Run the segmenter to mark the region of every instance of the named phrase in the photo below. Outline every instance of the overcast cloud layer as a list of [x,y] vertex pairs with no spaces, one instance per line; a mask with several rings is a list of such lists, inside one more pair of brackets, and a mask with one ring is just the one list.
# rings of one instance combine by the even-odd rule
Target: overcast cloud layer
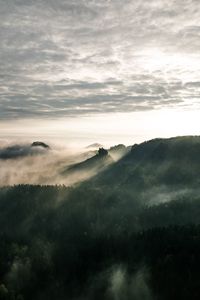
[[167,107],[189,107],[198,108],[199,102],[200,80],[200,6],[198,0],[140,0],[100,0],[0,0],[0,38],[1,42],[0,55],[0,120],[20,118],[47,118],[109,112],[126,112]]

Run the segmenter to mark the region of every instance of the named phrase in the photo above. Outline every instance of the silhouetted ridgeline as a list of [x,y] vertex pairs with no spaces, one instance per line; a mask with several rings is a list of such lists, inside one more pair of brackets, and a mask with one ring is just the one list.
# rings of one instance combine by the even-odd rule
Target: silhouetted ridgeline
[[[200,295],[200,198],[199,193],[200,137],[182,137],[172,139],[157,139],[133,146],[131,151],[118,161],[107,164],[105,169],[88,181],[76,187],[20,185],[19,186],[0,188],[0,299],[26,299],[31,300],[50,299],[72,299],[138,300],[199,299]],[[107,158],[109,153],[102,157]]]
[[200,164],[200,137],[195,137],[182,137],[167,139],[155,139],[138,145],[134,145],[129,153],[116,163],[104,172],[98,175],[94,179],[95,185],[109,185],[120,186],[120,189],[126,186],[126,188],[132,190],[144,188],[149,188],[163,185],[173,187],[179,187],[184,188],[189,187],[192,185],[198,186],[200,182],[199,172]]

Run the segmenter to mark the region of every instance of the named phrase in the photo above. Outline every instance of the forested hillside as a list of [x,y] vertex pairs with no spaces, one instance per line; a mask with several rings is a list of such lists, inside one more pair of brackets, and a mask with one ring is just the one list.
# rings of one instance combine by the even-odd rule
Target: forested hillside
[[138,300],[199,299],[200,291],[200,224],[199,167],[200,137],[186,137],[166,140],[157,139],[142,144],[133,146],[131,152],[117,162],[113,163],[103,171],[91,179],[74,187],[57,186],[23,185],[0,188],[0,299],[18,300],[27,299],[31,300],[50,299],[86,299],[125,300],[134,299]]

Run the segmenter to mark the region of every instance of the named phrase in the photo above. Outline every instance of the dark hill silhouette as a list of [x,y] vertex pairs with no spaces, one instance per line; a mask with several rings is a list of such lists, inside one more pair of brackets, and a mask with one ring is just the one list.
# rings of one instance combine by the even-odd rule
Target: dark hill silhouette
[[44,143],[42,142],[35,142],[30,145],[31,144],[20,144],[12,145],[2,148],[0,148],[0,159],[3,160],[22,158],[28,156],[32,156],[40,154],[45,154],[48,149],[50,149],[50,147]]
[[50,146],[43,142],[39,141],[36,141],[32,143],[31,146],[32,147],[40,147],[48,149],[50,149]]
[[184,137],[178,137],[167,139],[155,139],[133,146],[130,152],[117,162],[109,167],[108,169],[96,176],[93,180],[94,185],[105,185],[115,187],[115,186],[119,187],[126,186],[131,190],[152,188],[152,186],[158,186],[162,185],[173,186],[180,186],[189,187],[192,185],[198,185],[200,182],[200,177],[199,173],[200,167],[200,136],[186,136]]

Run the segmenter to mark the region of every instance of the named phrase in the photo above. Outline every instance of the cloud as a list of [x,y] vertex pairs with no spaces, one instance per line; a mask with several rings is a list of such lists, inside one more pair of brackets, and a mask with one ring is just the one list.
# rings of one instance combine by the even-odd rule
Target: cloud
[[95,0],[51,1],[0,0],[1,9],[0,16],[0,37],[1,41],[0,60],[0,120],[27,118],[70,116],[103,112],[124,112],[189,105],[198,94],[198,85],[191,86],[190,82],[197,82],[200,74],[199,59],[199,46],[200,10],[197,0],[186,0],[182,2],[154,0],[150,2],[146,0],[142,1],[125,0],[122,5],[120,0],[104,0],[100,2]]

